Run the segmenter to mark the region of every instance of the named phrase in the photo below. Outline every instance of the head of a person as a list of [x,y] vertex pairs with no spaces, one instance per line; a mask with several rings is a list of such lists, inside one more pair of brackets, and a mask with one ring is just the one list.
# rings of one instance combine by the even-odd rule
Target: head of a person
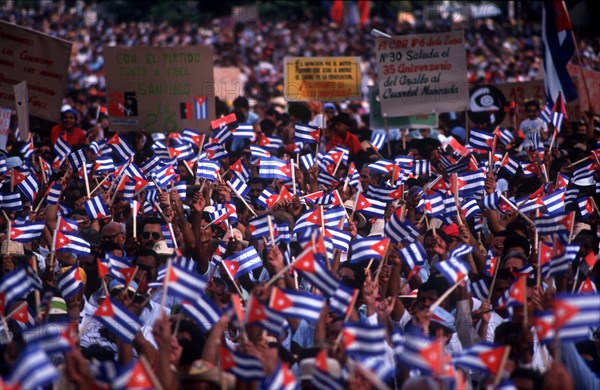
[[346,113],[340,113],[332,119],[331,123],[334,134],[344,138],[350,128],[352,123],[350,116]]
[[491,243],[491,250],[494,256],[499,257],[503,256],[504,242],[508,233],[508,231],[507,230],[503,230],[494,235],[494,236]]
[[111,222],[104,226],[101,232],[101,239],[104,243],[104,241],[110,241],[115,243],[122,247],[125,243],[126,239],[125,231],[125,227],[123,224],[116,222]]
[[70,131],[75,128],[75,127],[77,123],[77,119],[78,115],[76,111],[72,109],[67,109],[69,110],[64,111],[61,116],[63,130],[68,131]]
[[516,368],[512,373],[510,378],[518,390],[534,390],[542,388],[542,378],[541,374],[537,371],[530,368]]
[[263,181],[259,179],[253,178],[249,181],[250,189],[248,193],[248,195],[252,202],[255,203],[256,201],[262,193],[265,187],[265,185]]
[[530,252],[530,241],[524,236],[517,233],[513,230],[506,229],[509,230],[503,242],[503,254],[506,255],[511,252],[516,252],[521,253],[526,256],[528,256]]
[[[419,287],[415,304],[422,309],[429,309],[432,304],[448,289],[448,282],[442,277],[430,277],[426,282],[419,286]],[[451,305],[451,299],[446,299],[440,306],[446,309]]]
[[498,344],[508,345],[511,346],[509,357],[516,365],[521,364],[530,364],[532,360],[534,351],[534,345],[532,333],[529,329],[525,329],[521,323],[511,322],[504,322],[496,327],[494,335],[494,342]]
[[501,264],[501,268],[511,272],[515,272],[524,268],[527,263],[528,265],[528,259],[523,253],[515,251],[511,251],[506,255],[502,258]]
[[238,111],[244,114],[246,114],[249,112],[250,108],[249,102],[247,98],[240,96],[238,96],[233,102],[233,106],[235,111]]
[[528,118],[532,120],[536,119],[538,117],[540,110],[540,104],[538,100],[534,99],[530,100],[525,103],[525,108]]
[[161,228],[162,222],[161,218],[155,217],[148,217],[144,222],[142,228],[141,239],[141,243],[144,248],[152,249],[157,242],[164,239]]
[[[138,267],[139,271],[135,274],[134,279],[139,284],[145,276],[146,282],[155,282],[157,277],[158,269],[160,266],[160,259],[158,254],[154,250],[146,248],[142,248],[137,254],[133,264]],[[143,271],[145,272],[138,272]]]
[[506,292],[511,285],[514,279],[513,274],[509,271],[505,269],[498,269],[496,277],[496,282],[494,283],[494,287],[491,293],[490,299],[492,304],[496,304],[504,293]]

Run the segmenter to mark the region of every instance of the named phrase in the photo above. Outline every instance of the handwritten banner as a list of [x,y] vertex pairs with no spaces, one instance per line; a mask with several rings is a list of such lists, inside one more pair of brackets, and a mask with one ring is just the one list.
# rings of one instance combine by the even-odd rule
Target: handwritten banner
[[287,101],[334,101],[350,99],[361,99],[361,70],[359,57],[285,57],[284,62],[284,96]]
[[0,20],[0,84],[0,106],[16,109],[13,86],[23,81],[27,81],[29,101],[29,111],[31,115],[55,122],[59,122],[62,103],[70,58],[72,43],[67,41],[9,23]]
[[466,71],[465,41],[463,30],[445,33],[410,35],[376,39],[376,51],[379,73],[378,83],[383,114],[389,117],[403,116],[465,110],[468,106],[469,92]]
[[12,110],[0,107],[0,150],[6,150],[6,146],[10,127],[11,111]]
[[213,71],[212,48],[204,46],[162,48],[148,47],[107,47],[104,52],[106,75],[109,119],[111,130],[124,131],[177,132],[187,127],[197,129],[206,132],[210,131],[210,120],[214,119],[215,111],[214,103],[215,89]]
[[579,66],[572,64],[568,64],[567,69],[573,80],[577,88],[580,108],[584,111],[588,111],[590,107],[590,103],[585,88],[584,81],[587,85],[587,89],[590,95],[592,108],[595,113],[600,113],[600,72],[589,69],[583,69],[583,79]]
[[401,117],[393,117],[385,118],[382,116],[379,96],[378,87],[375,85],[369,88],[369,92],[370,127],[375,129],[385,129],[386,125],[389,129],[410,128],[425,128],[438,127],[438,119],[437,114],[430,114],[416,115]]

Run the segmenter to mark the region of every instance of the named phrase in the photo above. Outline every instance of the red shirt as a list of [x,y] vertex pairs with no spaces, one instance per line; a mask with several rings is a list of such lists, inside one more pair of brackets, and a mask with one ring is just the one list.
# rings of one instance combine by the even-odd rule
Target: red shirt
[[336,146],[341,145],[347,147],[349,151],[350,156],[354,156],[364,149],[363,148],[357,136],[349,132],[346,132],[346,137],[343,139],[337,134],[332,137],[329,141],[326,146],[327,151],[331,150]]
[[[74,128],[71,133],[67,133],[67,141],[71,146],[75,146],[81,144],[85,144],[87,141],[86,136],[86,132],[79,128]],[[62,125],[55,125],[51,130],[50,138],[51,140],[51,144],[54,145],[58,139],[59,135],[64,132]]]

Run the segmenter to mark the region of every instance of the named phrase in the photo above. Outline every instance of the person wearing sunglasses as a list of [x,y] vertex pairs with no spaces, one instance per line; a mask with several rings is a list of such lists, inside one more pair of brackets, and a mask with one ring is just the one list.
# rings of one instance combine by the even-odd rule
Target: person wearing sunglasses
[[101,235],[101,239],[103,242],[108,241],[113,242],[117,244],[122,248],[124,245],[126,240],[125,231],[125,226],[117,222],[109,222],[102,230]]
[[161,228],[161,219],[154,217],[149,217],[144,223],[142,228],[141,241],[142,247],[152,249],[157,241],[164,240]]

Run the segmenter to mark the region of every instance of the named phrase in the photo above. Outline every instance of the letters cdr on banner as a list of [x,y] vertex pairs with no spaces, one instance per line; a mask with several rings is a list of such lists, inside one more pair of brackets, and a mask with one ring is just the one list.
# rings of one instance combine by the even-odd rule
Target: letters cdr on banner
[[466,55],[463,30],[444,33],[410,35],[387,38],[377,38],[376,43],[376,52],[379,74],[378,79],[379,93],[383,115],[390,117],[425,114],[436,112],[461,111],[467,109],[469,96],[466,68]]

